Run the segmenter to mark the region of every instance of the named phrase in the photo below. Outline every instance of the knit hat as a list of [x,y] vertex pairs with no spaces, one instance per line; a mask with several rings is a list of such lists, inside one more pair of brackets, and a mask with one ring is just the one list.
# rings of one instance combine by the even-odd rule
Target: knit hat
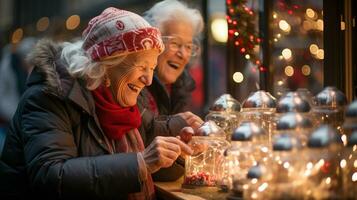
[[153,27],[139,15],[128,11],[118,9],[113,7],[110,7],[106,9],[99,15],[90,20],[87,27],[82,34],[84,41],[82,47],[92,59],[92,60],[97,61],[106,57],[114,55],[124,55],[130,53],[138,52],[143,50],[158,49],[161,53],[164,49],[164,45],[161,39],[161,34],[159,30]]

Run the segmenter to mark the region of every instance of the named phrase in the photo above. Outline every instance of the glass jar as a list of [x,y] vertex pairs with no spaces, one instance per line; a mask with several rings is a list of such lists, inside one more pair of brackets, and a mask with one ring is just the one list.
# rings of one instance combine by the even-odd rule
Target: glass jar
[[243,199],[247,200],[251,199],[260,200],[264,200],[268,199],[268,196],[266,191],[268,188],[268,181],[272,179],[273,174],[271,174],[271,169],[270,171],[268,170],[266,165],[264,164],[258,164],[249,169],[247,176],[247,180],[246,184],[243,185]]
[[357,130],[357,100],[354,100],[347,108],[345,114],[345,119],[343,125],[343,133],[344,135],[342,137],[344,144],[345,145],[347,145],[347,138],[350,137],[350,136],[354,130]]
[[226,139],[226,136],[223,130],[219,127],[212,121],[207,121],[198,129],[188,144],[193,150],[193,154],[186,157],[185,162],[185,172],[184,179],[183,188],[193,189],[198,187],[207,186],[216,186],[221,181],[224,171],[223,167],[224,163],[224,157],[223,152],[230,146]]
[[328,125],[322,125],[313,132],[308,139],[308,143],[307,147],[302,154],[306,164],[304,168],[304,176],[308,178],[305,184],[306,188],[304,196],[309,199],[339,199],[342,191],[341,172],[339,165],[340,155],[342,144],[340,135],[336,132],[334,128]]
[[294,136],[287,133],[283,133],[278,135],[274,135],[273,144],[273,153],[272,157],[266,165],[269,166],[270,174],[272,174],[271,178],[267,179],[264,191],[261,191],[263,197],[264,195],[264,199],[303,199],[303,191],[304,187],[305,179],[301,174],[303,168],[304,162],[300,159],[299,153],[301,148],[301,144],[298,138]]
[[250,121],[255,123],[265,129],[268,134],[272,134],[273,128],[273,119],[275,111],[276,103],[276,99],[268,92],[261,90],[260,91],[252,92],[249,96],[243,103],[239,119],[240,122],[245,121]]
[[208,121],[210,120],[213,121],[220,127],[225,131],[227,140],[231,139],[230,138],[230,134],[233,130],[235,128],[238,126],[238,115],[241,107],[240,103],[229,94],[223,94],[218,98],[214,101],[213,105],[209,108],[209,113],[206,115],[205,120]]
[[255,165],[266,156],[268,155],[268,136],[265,130],[256,124],[252,122],[242,122],[238,128],[233,132],[231,140],[231,146],[226,152],[226,162],[228,162],[228,174],[229,184],[228,188],[233,191],[234,196],[242,195],[243,190],[243,186],[247,180],[248,171],[251,167]]
[[357,183],[357,128],[348,138],[348,144],[345,148],[344,146],[343,154],[342,158],[340,162],[340,167],[342,168],[343,180],[343,199],[356,199]]
[[300,141],[303,147],[307,145],[307,143],[309,135],[312,131],[312,124],[311,120],[304,115],[303,115],[299,113],[290,112],[282,115],[281,116],[278,120],[276,124],[276,129],[273,135],[277,135],[283,133],[288,133],[288,134],[296,136]]
[[325,87],[322,91],[315,96],[314,101],[315,103],[314,108],[312,111],[315,119],[317,123],[317,125],[323,124],[327,124],[332,126],[340,130],[344,120],[344,110],[347,103],[347,100],[345,95],[335,87]]

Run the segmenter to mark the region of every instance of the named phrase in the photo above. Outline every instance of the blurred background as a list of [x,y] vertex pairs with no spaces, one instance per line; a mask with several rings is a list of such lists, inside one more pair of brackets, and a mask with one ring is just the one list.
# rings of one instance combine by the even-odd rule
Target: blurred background
[[[184,0],[187,4],[200,10],[205,18],[205,29],[201,46],[201,54],[191,60],[189,68],[192,75],[196,81],[197,87],[193,94],[192,111],[202,116],[207,115],[208,108],[216,98],[224,93],[228,93],[241,102],[252,92],[262,89],[268,91],[277,98],[288,91],[294,91],[300,88],[307,88],[311,93],[316,94],[325,86],[330,85],[335,86],[345,93],[350,101],[356,96],[356,61],[352,55],[356,55],[356,30],[355,25],[356,1],[350,0],[337,1],[313,0]],[[23,58],[31,49],[37,40],[46,37],[59,41],[75,40],[80,37],[90,18],[99,14],[107,7],[112,6],[129,10],[136,13],[141,14],[157,2],[153,0],[57,0],[50,1],[44,0],[0,0],[0,48],[2,52],[0,56],[1,61],[0,76],[0,95],[9,99],[13,103],[23,91],[26,77],[31,68],[24,63]],[[11,115],[14,108],[0,100],[10,111],[1,111],[3,116]],[[15,89],[18,94],[10,94]],[[9,77],[16,77],[8,81]]]

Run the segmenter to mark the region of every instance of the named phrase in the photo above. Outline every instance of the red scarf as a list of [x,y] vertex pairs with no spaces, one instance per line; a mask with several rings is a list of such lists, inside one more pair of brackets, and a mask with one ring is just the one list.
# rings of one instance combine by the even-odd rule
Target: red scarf
[[119,105],[114,99],[112,94],[109,88],[102,85],[96,89],[92,92],[95,102],[96,113],[99,119],[102,128],[104,132],[108,137],[112,139],[119,140],[130,130],[137,128],[141,125],[141,116],[137,105],[130,107],[124,108]]

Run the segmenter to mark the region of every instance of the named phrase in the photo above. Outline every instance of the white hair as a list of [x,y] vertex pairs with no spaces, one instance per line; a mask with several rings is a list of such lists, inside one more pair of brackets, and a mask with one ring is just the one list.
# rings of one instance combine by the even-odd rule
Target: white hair
[[144,17],[151,25],[156,27],[160,29],[160,31],[164,32],[164,26],[163,28],[164,23],[169,21],[176,20],[180,21],[184,20],[192,24],[192,27],[194,31],[194,37],[199,37],[203,29],[204,24],[202,16],[199,10],[190,8],[182,2],[175,0],[165,0],[155,4],[151,9],[150,9],[144,13]]
[[63,47],[61,55],[61,59],[65,62],[68,72],[73,76],[83,78],[86,80],[86,86],[89,90],[93,90],[97,88],[103,82],[106,71],[108,68],[116,66],[123,62],[127,55],[121,56],[117,56],[111,59],[96,62],[92,60],[88,54],[84,50],[82,47],[83,42],[82,40],[72,43],[67,42],[63,43]]

